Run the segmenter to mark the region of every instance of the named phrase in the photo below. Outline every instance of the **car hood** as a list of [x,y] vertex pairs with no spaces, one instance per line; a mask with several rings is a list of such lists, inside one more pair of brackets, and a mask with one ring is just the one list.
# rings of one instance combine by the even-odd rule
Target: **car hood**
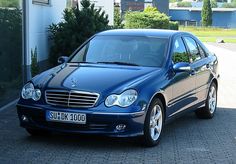
[[124,66],[117,65],[101,64],[72,64],[70,63],[53,69],[42,74],[42,75],[35,78],[36,83],[40,83],[46,89],[63,89],[85,91],[92,92],[96,92],[102,94],[105,92],[112,93],[118,93],[130,88],[135,88],[139,84],[146,79],[151,77],[153,73],[159,72],[160,69],[153,67]]

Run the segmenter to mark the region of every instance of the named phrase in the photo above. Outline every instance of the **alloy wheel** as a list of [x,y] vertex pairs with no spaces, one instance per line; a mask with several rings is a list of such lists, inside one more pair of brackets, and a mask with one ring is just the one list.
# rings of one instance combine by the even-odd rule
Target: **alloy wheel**
[[217,99],[216,96],[216,90],[214,86],[211,86],[209,94],[208,103],[211,115],[212,114],[213,114],[216,108]]
[[160,105],[155,105],[152,110],[151,114],[150,115],[150,135],[153,140],[156,141],[159,137],[161,133],[162,127],[162,111]]

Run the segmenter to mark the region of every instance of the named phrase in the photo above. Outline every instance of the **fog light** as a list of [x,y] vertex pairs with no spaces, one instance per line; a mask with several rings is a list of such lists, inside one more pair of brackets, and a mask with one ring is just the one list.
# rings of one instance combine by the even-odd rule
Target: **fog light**
[[22,115],[21,118],[23,122],[28,122],[28,118],[24,115]]
[[116,126],[116,130],[119,131],[121,131],[125,129],[126,127],[126,125],[124,124],[120,124]]

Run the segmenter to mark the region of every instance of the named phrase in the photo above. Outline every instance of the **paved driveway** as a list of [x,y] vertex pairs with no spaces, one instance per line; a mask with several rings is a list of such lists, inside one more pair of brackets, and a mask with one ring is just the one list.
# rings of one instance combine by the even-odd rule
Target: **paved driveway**
[[219,58],[221,73],[221,82],[219,90],[219,108],[213,120],[200,120],[196,118],[194,114],[189,114],[167,125],[165,129],[161,143],[157,147],[151,148],[145,148],[136,143],[139,139],[118,139],[102,137],[86,136],[74,136],[54,135],[48,138],[41,137],[35,138],[28,136],[26,132],[18,126],[18,122],[15,109],[5,110],[0,113],[0,163],[87,163],[176,163],[203,163],[228,163],[232,164],[236,163],[236,74],[236,53],[228,50],[222,49],[209,45],[209,48],[216,52]]

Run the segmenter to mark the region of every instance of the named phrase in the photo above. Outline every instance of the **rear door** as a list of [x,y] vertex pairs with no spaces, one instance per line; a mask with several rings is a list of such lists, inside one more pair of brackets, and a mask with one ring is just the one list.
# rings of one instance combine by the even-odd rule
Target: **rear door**
[[209,62],[205,51],[195,39],[189,36],[184,36],[184,40],[190,54],[190,58],[191,66],[196,77],[196,84],[195,82],[196,89],[195,87],[196,93],[196,97],[198,98],[197,102],[201,102],[205,100],[207,92],[208,85],[210,78],[210,71],[208,62]]

